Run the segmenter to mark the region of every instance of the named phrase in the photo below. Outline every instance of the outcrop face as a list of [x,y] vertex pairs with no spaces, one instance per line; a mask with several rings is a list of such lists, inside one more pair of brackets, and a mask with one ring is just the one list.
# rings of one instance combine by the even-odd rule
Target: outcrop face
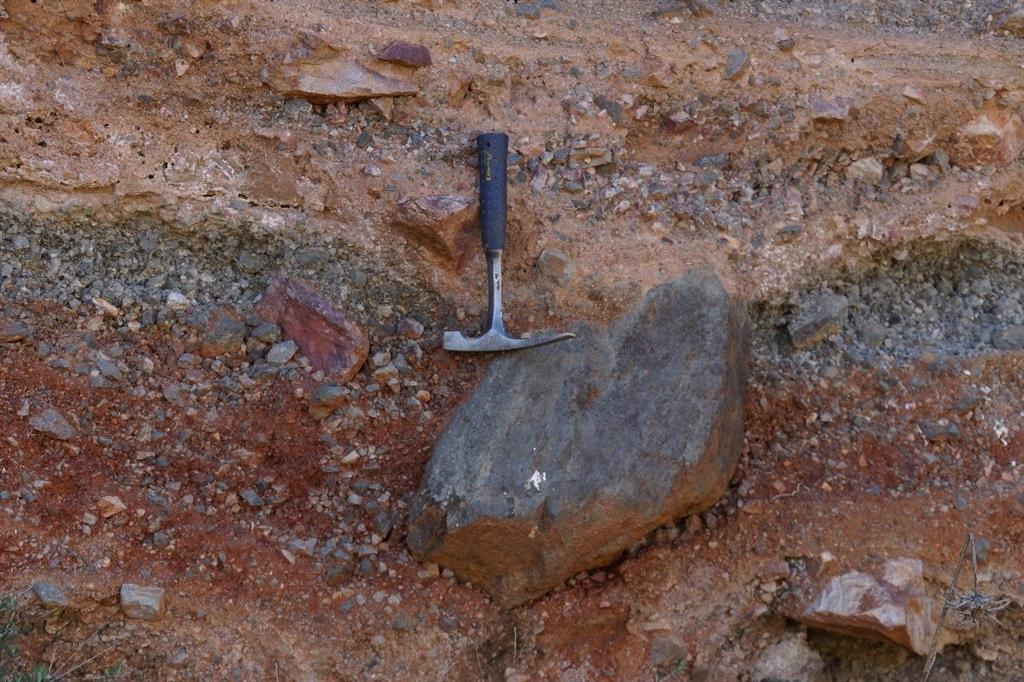
[[579,571],[607,563],[648,532],[669,520],[706,508],[718,499],[731,477],[742,444],[744,420],[743,408],[748,331],[745,307],[710,271],[695,271],[649,292],[640,307],[608,329],[581,327],[575,340],[495,359],[477,392],[457,411],[435,449],[411,513],[408,543],[418,557],[445,565],[464,578],[484,586],[498,601],[511,606],[544,593]]

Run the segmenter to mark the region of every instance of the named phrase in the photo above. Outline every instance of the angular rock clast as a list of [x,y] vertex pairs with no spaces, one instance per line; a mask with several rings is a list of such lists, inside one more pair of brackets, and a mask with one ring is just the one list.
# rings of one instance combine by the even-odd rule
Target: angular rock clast
[[51,408],[47,408],[38,414],[30,418],[29,423],[33,429],[57,440],[66,441],[73,439],[77,434],[77,430],[65,417],[55,410]]
[[0,320],[0,343],[11,343],[28,340],[32,335],[32,329],[28,324],[18,321],[8,321]]
[[380,97],[415,95],[419,90],[414,84],[403,79],[387,75],[364,65],[348,51],[323,46],[307,57],[281,67],[271,83],[272,87],[283,96],[301,98],[315,104],[328,104],[336,102],[351,102]]
[[577,339],[495,359],[476,393],[457,411],[435,449],[421,487],[411,505],[408,545],[419,559],[439,564],[486,588],[501,603],[512,606],[544,593],[578,572],[612,561],[637,539],[670,520],[707,508],[719,498],[731,476],[743,442],[744,394],[749,332],[745,305],[710,271],[695,271],[649,292],[639,308],[607,329],[580,327]]
[[364,331],[307,284],[281,270],[258,305],[256,311],[262,318],[280,325],[286,337],[293,340],[315,369],[321,370],[334,381],[342,385],[350,381],[363,365],[369,350],[369,341]]
[[153,586],[142,586],[124,582],[120,590],[120,605],[123,612],[129,618],[148,620],[155,620],[159,618],[163,610],[164,589]]
[[309,410],[310,414],[316,419],[323,419],[329,416],[338,408],[345,404],[348,396],[344,389],[334,384],[320,384],[314,391],[310,399]]
[[1000,166],[1014,162],[1024,150],[1024,119],[1014,111],[995,108],[987,108],[979,113],[960,129],[959,139],[950,157],[960,165],[989,164]]
[[400,203],[394,219],[395,224],[402,229],[410,240],[424,247],[438,257],[447,268],[457,268],[477,236],[474,227],[476,223],[478,208],[476,202],[466,197],[451,195],[430,195]]
[[127,507],[119,497],[115,496],[103,496],[97,503],[97,509],[100,515],[104,518],[109,518],[126,511]]
[[874,157],[867,157],[858,160],[849,165],[846,170],[847,177],[857,181],[873,184],[880,182],[884,174],[884,167],[880,161]]
[[206,358],[213,358],[235,352],[239,352],[244,348],[246,327],[238,314],[227,306],[215,309],[211,314],[199,348],[199,356]]
[[755,663],[753,670],[753,679],[762,681],[771,680],[787,681],[818,680],[824,672],[825,665],[820,655],[807,644],[805,633],[789,635],[765,649]]
[[881,577],[856,570],[832,578],[813,601],[793,617],[807,625],[845,634],[893,642],[920,655],[927,654],[933,625],[930,606],[923,593],[923,568],[920,560],[903,558],[886,561]]
[[814,294],[804,300],[791,319],[787,327],[792,345],[798,349],[805,349],[823,342],[827,338],[840,332],[847,315],[848,301],[846,297],[826,291]]
[[64,592],[56,585],[47,581],[36,581],[32,586],[32,591],[42,605],[49,608],[66,608],[70,603]]
[[392,41],[377,56],[380,60],[404,65],[416,68],[433,64],[429,50],[424,46],[403,41]]

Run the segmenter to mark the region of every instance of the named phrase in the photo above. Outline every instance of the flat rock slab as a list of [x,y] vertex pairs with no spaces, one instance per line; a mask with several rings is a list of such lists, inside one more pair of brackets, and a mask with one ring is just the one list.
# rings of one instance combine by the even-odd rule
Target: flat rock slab
[[377,56],[379,60],[396,63],[415,68],[431,65],[432,59],[429,50],[425,46],[402,41],[392,41]]
[[806,625],[854,636],[893,642],[920,655],[927,654],[932,627],[930,605],[923,593],[923,569],[921,560],[903,558],[887,561],[880,575],[853,570],[831,579],[812,602],[803,608],[801,612],[789,615]]
[[272,83],[275,90],[287,97],[300,97],[317,104],[327,104],[335,102],[351,102],[378,97],[412,95],[418,93],[418,88],[406,80],[386,75],[365,65],[348,51],[323,46],[307,57],[281,67]]
[[0,319],[0,343],[11,343],[28,340],[32,335],[32,329],[28,324],[18,321],[7,321]]
[[[339,384],[345,385],[364,364],[369,348],[368,338],[363,330],[306,283],[283,272],[278,274],[257,306],[257,313],[265,319],[280,325],[285,335],[295,343],[314,368],[321,370]],[[286,349],[281,349],[273,359],[283,358]]]
[[719,498],[731,477],[740,452],[744,429],[743,403],[750,331],[744,301],[727,291],[712,271],[695,271],[649,292],[639,308],[606,330],[582,325],[575,340],[495,358],[478,390],[454,415],[433,453],[423,482],[411,505],[408,544],[417,558],[449,567],[460,576],[484,587],[501,603],[509,607],[542,594],[578,572],[611,562],[635,541],[667,521],[707,508]]

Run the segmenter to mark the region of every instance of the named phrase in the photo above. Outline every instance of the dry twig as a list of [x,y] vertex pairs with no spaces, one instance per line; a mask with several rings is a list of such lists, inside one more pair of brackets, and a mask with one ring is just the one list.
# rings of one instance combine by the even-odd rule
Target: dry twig
[[[995,615],[1013,604],[1014,600],[1008,597],[993,597],[980,592],[978,586],[977,556],[973,535],[969,533],[961,553],[943,604],[943,608],[931,640],[928,657],[920,681],[925,682],[929,679],[937,655],[939,638],[948,612],[954,610],[975,623],[977,628],[979,616],[989,619],[998,625],[1003,626]],[[972,588],[970,592],[961,592],[957,587],[958,579],[969,551],[972,559]]]

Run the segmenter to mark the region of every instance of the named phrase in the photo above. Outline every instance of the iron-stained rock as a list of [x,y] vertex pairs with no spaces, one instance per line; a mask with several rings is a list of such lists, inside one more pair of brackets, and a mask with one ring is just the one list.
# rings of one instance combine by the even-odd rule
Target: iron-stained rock
[[953,161],[961,165],[985,164],[1002,165],[1014,162],[1024,150],[1024,119],[1014,111],[990,107],[980,112],[961,128],[951,154]]
[[440,259],[444,265],[450,268],[457,268],[469,249],[479,238],[475,226],[478,210],[477,204],[468,198],[455,195],[430,195],[400,203],[394,221],[410,240],[424,247]]
[[117,496],[104,496],[97,501],[96,507],[101,517],[108,518],[122,513],[128,509],[125,503]]
[[745,306],[738,296],[728,293],[714,272],[696,271],[650,291],[639,308],[606,330],[582,325],[575,340],[509,355],[494,360],[477,392],[456,412],[434,451],[422,485],[411,506],[408,543],[417,558],[442,565],[489,590],[501,602],[510,606],[540,595],[580,571],[609,562],[646,533],[672,519],[704,509],[717,501],[733,473],[743,438],[743,406],[749,332]]
[[996,32],[1005,32],[1020,37],[1024,37],[1024,6],[1019,6],[1003,9],[993,14],[992,30]]
[[386,46],[377,57],[382,60],[416,68],[433,64],[431,54],[426,46],[400,41],[393,41]]
[[316,104],[327,104],[335,102],[350,102],[379,97],[414,95],[418,90],[415,85],[403,79],[386,75],[364,65],[348,51],[323,46],[307,57],[281,67],[272,83],[272,87],[283,96],[302,98]]
[[281,270],[256,308],[258,313],[263,319],[279,324],[287,337],[294,341],[313,367],[322,371],[339,384],[346,384],[364,364],[369,348],[368,339],[364,331],[307,284]]
[[912,559],[887,560],[881,577],[854,570],[831,579],[814,601],[794,617],[807,625],[845,634],[893,642],[921,655],[927,654],[932,626],[929,603],[923,594],[923,573],[921,560]]

